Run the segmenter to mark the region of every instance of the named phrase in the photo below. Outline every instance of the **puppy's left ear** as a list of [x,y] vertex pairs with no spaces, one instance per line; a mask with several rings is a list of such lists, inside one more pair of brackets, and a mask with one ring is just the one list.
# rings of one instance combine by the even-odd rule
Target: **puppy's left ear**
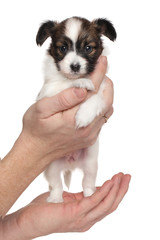
[[112,23],[106,19],[100,18],[95,20],[93,21],[95,22],[93,22],[98,30],[100,34],[102,34],[109,38],[110,40],[114,41],[116,39],[117,35],[116,31]]

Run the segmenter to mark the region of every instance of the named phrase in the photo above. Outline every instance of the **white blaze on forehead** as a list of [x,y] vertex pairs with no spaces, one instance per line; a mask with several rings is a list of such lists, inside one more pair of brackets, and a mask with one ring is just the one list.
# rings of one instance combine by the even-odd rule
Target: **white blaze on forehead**
[[73,18],[71,18],[67,21],[66,26],[66,36],[70,38],[74,43],[76,42],[80,32],[82,23],[79,19]]

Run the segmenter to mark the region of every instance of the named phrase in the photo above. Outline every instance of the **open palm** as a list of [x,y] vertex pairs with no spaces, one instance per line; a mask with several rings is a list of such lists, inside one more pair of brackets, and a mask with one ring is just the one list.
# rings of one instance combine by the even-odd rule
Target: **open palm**
[[22,209],[17,212],[17,217],[19,226],[25,235],[29,238],[33,238],[46,235],[57,232],[80,232],[88,230],[92,226],[106,216],[115,210],[121,201],[128,189],[130,179],[130,175],[124,175],[123,173],[119,173],[110,180],[105,182],[102,187],[97,188],[97,191],[90,197],[84,198],[83,193],[70,193],[64,192],[63,195],[64,203],[47,203],[46,200],[49,194],[50,193],[45,193],[39,196],[35,199],[28,205]]

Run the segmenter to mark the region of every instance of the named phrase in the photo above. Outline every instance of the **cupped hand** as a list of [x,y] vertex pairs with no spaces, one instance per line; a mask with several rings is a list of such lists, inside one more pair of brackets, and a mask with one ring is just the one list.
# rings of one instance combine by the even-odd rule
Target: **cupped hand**
[[128,189],[130,180],[130,175],[121,173],[119,173],[110,180],[106,181],[101,187],[98,187],[96,192],[90,197],[84,198],[83,193],[76,193],[76,194],[64,192],[63,197],[65,202],[56,204],[52,203],[47,203],[46,199],[49,193],[45,193],[39,196],[35,199],[28,205],[14,214],[17,222],[19,230],[19,235],[22,235],[21,239],[28,239],[47,235],[52,233],[63,232],[82,232],[86,231],[91,228],[94,224],[102,219],[109,214],[116,210],[119,204],[122,200]]

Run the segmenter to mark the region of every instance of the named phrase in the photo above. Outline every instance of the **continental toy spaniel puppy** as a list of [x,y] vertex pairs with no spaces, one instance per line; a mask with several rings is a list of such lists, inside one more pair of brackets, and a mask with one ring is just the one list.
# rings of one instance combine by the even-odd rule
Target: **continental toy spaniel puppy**
[[[116,32],[111,22],[105,19],[97,19],[91,22],[86,19],[78,17],[72,17],[61,22],[51,21],[47,21],[41,25],[38,31],[36,39],[37,44],[41,46],[49,36],[51,39],[51,43],[46,55],[46,58],[44,64],[44,83],[40,92],[37,98],[37,100],[57,94],[65,89],[73,87],[81,88],[85,88],[88,90],[93,91],[94,87],[91,80],[87,76],[93,72],[98,59],[102,53],[104,48],[102,42],[101,36],[103,35],[114,41],[116,38]],[[46,179],[48,180],[50,189],[50,195],[47,201],[56,203],[64,201],[62,196],[63,190],[61,175],[63,171],[65,184],[69,187],[71,178],[71,173],[75,168],[79,168],[83,171],[84,175],[82,183],[83,191],[85,197],[92,195],[96,191],[95,183],[97,172],[98,144],[98,139],[95,144],[88,148],[79,150],[68,155],[51,163],[45,172]],[[75,127],[78,128],[85,127],[91,123],[97,115],[101,114],[106,106],[105,105],[103,97],[103,91],[105,87],[105,81],[103,81],[97,93],[81,104],[75,118]]]

